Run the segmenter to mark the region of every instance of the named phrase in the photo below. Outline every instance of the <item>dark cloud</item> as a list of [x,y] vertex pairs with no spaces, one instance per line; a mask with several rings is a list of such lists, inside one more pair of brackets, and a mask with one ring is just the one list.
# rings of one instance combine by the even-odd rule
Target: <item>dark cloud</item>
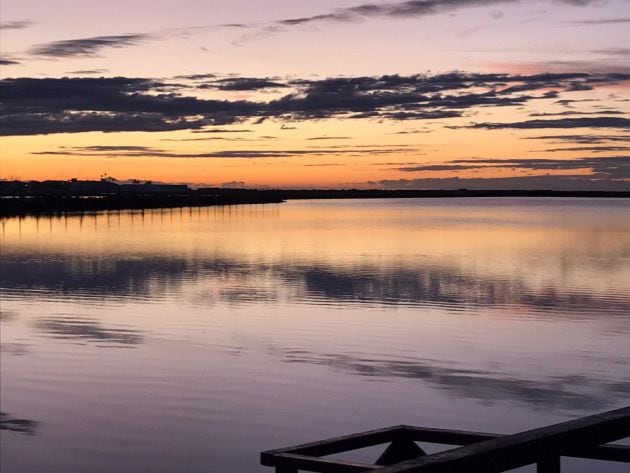
[[194,129],[193,133],[249,133],[254,131],[255,130],[245,129],[234,129],[214,128],[209,128],[211,129],[195,130]]
[[[335,118],[398,120],[424,120],[462,117],[469,111],[475,112],[479,107],[500,107],[519,106],[534,100],[554,98],[561,92],[619,83],[630,80],[630,74],[593,74],[577,73],[521,75],[457,73],[435,75],[338,77],[315,80],[296,79],[284,82],[285,88],[291,90],[285,96],[269,101],[233,100],[215,100],[183,95],[190,90],[188,86],[157,79],[117,77],[86,78],[11,78],[0,81],[3,92],[3,106],[0,117],[3,135],[21,135],[95,131],[107,132],[193,130],[200,133],[228,133],[237,130],[221,131],[207,127],[249,122],[256,125],[270,118],[286,121]],[[623,118],[597,117],[585,122],[574,119],[551,121],[538,120],[513,124],[477,124],[472,127],[483,128],[518,127],[522,128],[576,126],[618,126],[629,121]],[[245,78],[252,88],[253,78]],[[268,79],[261,78],[258,86]]]
[[252,91],[271,88],[276,89],[289,87],[288,84],[272,80],[268,78],[242,77],[235,77],[233,78],[225,78],[199,85],[198,88],[203,89],[214,89],[230,91]]
[[0,58],[0,65],[5,66],[17,65],[21,64],[20,62],[13,59]]
[[615,110],[588,111],[576,111],[568,110],[561,112],[543,112],[545,113],[538,112],[530,113],[529,116],[532,117],[542,117],[565,116],[571,116],[594,115],[625,115],[626,113],[621,111]]
[[6,79],[1,81],[3,93],[3,107],[0,119],[3,135],[20,135],[94,131],[160,131],[200,129],[208,125],[237,122],[237,116],[251,116],[259,113],[260,105],[252,102],[208,100],[182,96],[175,93],[162,93],[169,86],[159,81],[147,79],[115,77],[115,78]]
[[399,147],[381,147],[377,146],[371,147],[360,146],[341,149],[332,147],[317,149],[238,150],[220,150],[208,152],[188,153],[179,153],[153,147],[137,146],[97,146],[74,147],[68,148],[62,147],[57,149],[32,152],[32,155],[99,157],[115,158],[120,157],[143,157],[188,159],[203,158],[243,158],[247,159],[268,158],[282,158],[300,156],[327,156],[331,155],[338,156],[346,155],[357,156],[367,155],[398,154],[406,151],[412,153],[413,149],[403,150]]
[[521,139],[542,140],[547,140],[562,143],[593,144],[598,144],[614,142],[630,142],[630,134],[624,135],[609,135],[581,134],[577,135],[573,134],[574,135],[548,135],[525,137]]
[[345,166],[345,164],[341,163],[322,163],[320,164],[305,164],[302,166],[307,167],[322,167],[341,166]]
[[125,157],[168,156],[169,152],[163,149],[145,146],[135,146],[97,145],[90,146],[70,147],[61,147],[55,150],[40,151],[29,153],[33,155],[58,156],[114,157]]
[[574,103],[591,102],[595,102],[598,100],[594,99],[562,99],[554,102],[554,104],[562,105],[563,106],[571,108]]
[[390,134],[397,135],[419,134],[422,133],[429,133],[433,131],[431,130],[402,130],[404,131],[399,131],[390,133]]
[[78,75],[87,75],[104,74],[108,72],[108,70],[106,69],[84,69],[86,70],[80,70],[66,72],[69,74]]
[[18,20],[16,21],[6,21],[0,22],[0,30],[4,30],[23,29],[33,26],[34,22],[29,20]]
[[21,433],[29,435],[33,435],[36,433],[38,426],[38,422],[28,419],[23,418],[15,417],[5,412],[0,412],[0,430],[3,430]]
[[[588,157],[573,159],[529,158],[503,159],[464,159],[454,160],[444,164],[432,164],[395,168],[404,172],[465,171],[487,169],[508,169],[512,171],[531,171],[538,172],[587,170],[591,173],[587,175],[568,176],[569,179],[601,180],[630,188],[630,156],[614,156],[610,157]],[[537,176],[517,177],[511,182],[518,182],[519,179],[563,180],[565,176],[555,176]],[[493,182],[501,182],[501,179],[487,179]]]
[[630,181],[624,180],[613,180],[601,179],[591,176],[578,175],[553,175],[509,177],[501,178],[461,178],[457,177],[445,178],[424,178],[412,179],[380,180],[377,184],[386,189],[412,189],[435,190],[455,190],[464,188],[474,190],[541,190],[572,191],[578,190],[589,191],[630,191]]
[[152,35],[139,33],[141,34],[131,34],[104,36],[67,40],[55,41],[35,46],[30,51],[31,55],[54,58],[77,57],[90,57],[97,56],[100,51],[104,49],[115,48],[120,48],[128,46],[134,46],[152,39]]
[[351,137],[343,136],[319,136],[315,137],[308,138],[306,139],[310,141],[317,140],[343,140],[352,139]]
[[488,168],[492,166],[488,166],[465,164],[437,164],[435,165],[419,165],[408,167],[400,167],[395,170],[406,172],[412,172],[453,171],[468,170],[482,168]]
[[258,140],[254,139],[237,137],[235,137],[211,136],[210,137],[196,138],[169,139],[162,139],[159,141],[172,142],[191,142],[214,141],[238,141],[240,142],[245,141],[249,142]]
[[544,149],[543,152],[583,152],[585,151],[594,153],[623,152],[630,151],[630,146],[584,146],[582,147],[577,147],[555,148]]
[[197,80],[201,80],[212,79],[217,77],[216,74],[210,73],[202,73],[198,74],[180,75],[173,77],[176,79]]
[[630,119],[617,117],[594,117],[592,118],[571,118],[551,120],[530,120],[518,122],[504,123],[478,123],[470,126],[467,128],[486,129],[490,130],[503,129],[532,129],[575,128],[604,128],[623,129],[630,128]]

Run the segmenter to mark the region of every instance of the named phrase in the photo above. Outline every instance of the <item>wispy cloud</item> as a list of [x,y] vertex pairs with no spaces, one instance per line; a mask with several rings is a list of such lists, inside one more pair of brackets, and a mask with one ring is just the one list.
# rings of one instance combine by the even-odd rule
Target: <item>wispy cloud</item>
[[277,158],[288,158],[302,156],[320,157],[325,156],[352,156],[381,155],[406,153],[413,153],[415,149],[409,148],[404,150],[399,147],[361,146],[339,149],[334,147],[317,149],[265,149],[235,150],[229,149],[206,152],[180,153],[160,148],[143,146],[90,145],[92,146],[62,147],[52,150],[47,150],[32,152],[31,155],[60,156],[97,157],[106,158],[135,157],[169,158],[190,159],[219,158],[252,159]]
[[626,17],[622,18],[615,18],[597,19],[585,20],[571,21],[570,23],[574,25],[600,25],[617,24],[621,24],[630,23],[630,17]]
[[78,75],[91,75],[104,74],[110,71],[107,70],[109,69],[84,69],[82,70],[68,71],[67,74]]
[[[346,8],[340,8],[314,15],[277,20],[274,24],[284,26],[292,26],[324,22],[346,22],[359,21],[374,17],[384,17],[400,19],[427,16],[450,12],[466,8],[495,6],[502,4],[517,3],[521,0],[412,0],[399,2],[380,2],[368,3]],[[574,6],[585,6],[596,3],[598,0],[551,0],[556,2]],[[494,12],[495,19],[503,17]]]
[[130,46],[134,46],[155,38],[150,34],[139,33],[137,34],[129,34],[105,36],[100,36],[85,38],[55,41],[34,46],[29,52],[35,56],[51,58],[84,57],[93,57],[98,55],[103,49],[120,48]]
[[204,83],[197,86],[200,89],[213,89],[229,91],[250,91],[266,89],[276,89],[289,87],[289,85],[269,78],[243,77],[232,77],[228,78],[223,78]]
[[20,62],[13,59],[1,58],[0,59],[0,65],[6,66],[17,65],[21,64]]
[[0,22],[0,30],[9,30],[24,29],[32,26],[35,22],[28,20],[17,20],[15,21],[6,21]]
[[404,172],[464,171],[484,169],[502,169],[536,171],[542,171],[589,170],[600,178],[615,179],[630,179],[630,156],[614,156],[612,157],[587,157],[572,159],[528,158],[490,159],[460,159],[441,164],[432,164],[394,168]]
[[591,144],[596,144],[622,142],[626,143],[630,142],[630,134],[613,135],[599,134],[592,134],[555,135],[547,135],[524,137],[521,139],[536,140],[543,140],[558,143]]
[[591,118],[570,118],[547,120],[530,120],[517,122],[501,123],[478,123],[468,126],[469,128],[495,130],[500,129],[543,129],[566,128],[601,128],[624,129],[630,128],[630,119],[617,117],[595,117]]

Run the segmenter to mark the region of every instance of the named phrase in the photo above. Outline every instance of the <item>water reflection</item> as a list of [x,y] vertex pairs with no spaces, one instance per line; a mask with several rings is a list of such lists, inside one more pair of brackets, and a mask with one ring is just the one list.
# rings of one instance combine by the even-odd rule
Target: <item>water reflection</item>
[[630,397],[628,336],[630,331],[630,206],[627,201],[522,201],[428,201],[296,202],[272,206],[99,214],[80,217],[8,219],[0,230],[2,408],[11,413],[32,413],[46,430],[17,416],[3,415],[3,427],[37,429],[37,436],[8,435],[1,459],[3,471],[155,471],[173,473],[196,470],[257,471],[259,450],[398,423],[408,423],[508,433],[618,406]]
[[[468,308],[515,305],[537,311],[614,313],[622,317],[630,314],[630,293],[616,287],[556,285],[562,281],[550,280],[546,286],[535,284],[526,271],[515,271],[502,277],[480,271],[472,272],[456,265],[437,264],[433,260],[417,266],[407,263],[406,267],[390,266],[387,261],[380,265],[357,264],[341,266],[284,262],[260,263],[225,258],[199,259],[192,260],[166,256],[154,256],[131,260],[87,255],[79,257],[60,254],[47,255],[47,260],[38,260],[38,254],[21,252],[2,259],[3,270],[2,287],[12,295],[35,291],[44,297],[83,298],[142,298],[156,300],[170,294],[183,292],[184,288],[200,285],[198,292],[187,296],[197,303],[210,304],[222,301],[236,303],[273,303],[284,300],[313,304],[330,302],[390,305],[439,305],[452,310],[464,310]],[[626,262],[618,260],[607,268],[612,278]]]
[[560,410],[591,411],[602,410],[618,404],[620,398],[624,398],[630,395],[630,378],[626,381],[611,381],[607,379],[587,377],[580,374],[568,374],[534,379],[516,378],[513,373],[490,370],[467,369],[460,367],[446,366],[436,360],[403,360],[381,359],[343,354],[321,354],[311,353],[304,350],[288,350],[284,352],[274,348],[273,353],[281,356],[284,362],[323,365],[355,375],[374,379],[403,378],[422,381],[443,390],[450,391],[455,397],[481,400],[486,403],[500,402],[523,403],[533,408],[556,412]]
[[68,317],[45,317],[35,321],[33,325],[35,329],[48,335],[55,338],[85,342],[93,342],[103,346],[110,344],[124,347],[136,345],[143,342],[143,337],[140,331],[130,329],[116,328],[107,328],[98,322],[94,320],[86,318]]

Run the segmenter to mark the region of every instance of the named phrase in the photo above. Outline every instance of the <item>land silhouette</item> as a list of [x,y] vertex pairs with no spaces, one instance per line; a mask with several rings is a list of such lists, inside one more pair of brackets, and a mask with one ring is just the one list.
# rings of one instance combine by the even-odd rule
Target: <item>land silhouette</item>
[[72,179],[68,181],[0,181],[0,216],[4,217],[34,214],[50,215],[59,213],[90,212],[113,210],[134,210],[164,208],[197,207],[219,205],[279,203],[289,200],[309,199],[435,198],[471,197],[585,197],[630,198],[630,191],[565,191],[543,190],[479,190],[471,189],[443,190],[417,190],[361,189],[263,189],[208,187],[194,189],[186,185],[154,183],[147,181],[120,184],[107,179],[96,181]]

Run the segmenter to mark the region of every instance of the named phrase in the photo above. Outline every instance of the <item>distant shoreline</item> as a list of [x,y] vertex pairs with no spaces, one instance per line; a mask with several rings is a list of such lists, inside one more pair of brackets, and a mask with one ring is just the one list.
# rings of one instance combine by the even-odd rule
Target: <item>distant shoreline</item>
[[74,213],[90,213],[104,211],[143,210],[166,208],[177,208],[253,204],[281,203],[290,200],[351,199],[404,198],[468,198],[491,197],[495,198],[516,197],[630,198],[630,191],[611,192],[607,191],[490,190],[381,190],[377,189],[367,190],[350,189],[346,190],[267,190],[207,188],[175,193],[133,193],[96,195],[64,194],[5,195],[0,198],[0,217],[8,217],[32,215],[52,215]]

